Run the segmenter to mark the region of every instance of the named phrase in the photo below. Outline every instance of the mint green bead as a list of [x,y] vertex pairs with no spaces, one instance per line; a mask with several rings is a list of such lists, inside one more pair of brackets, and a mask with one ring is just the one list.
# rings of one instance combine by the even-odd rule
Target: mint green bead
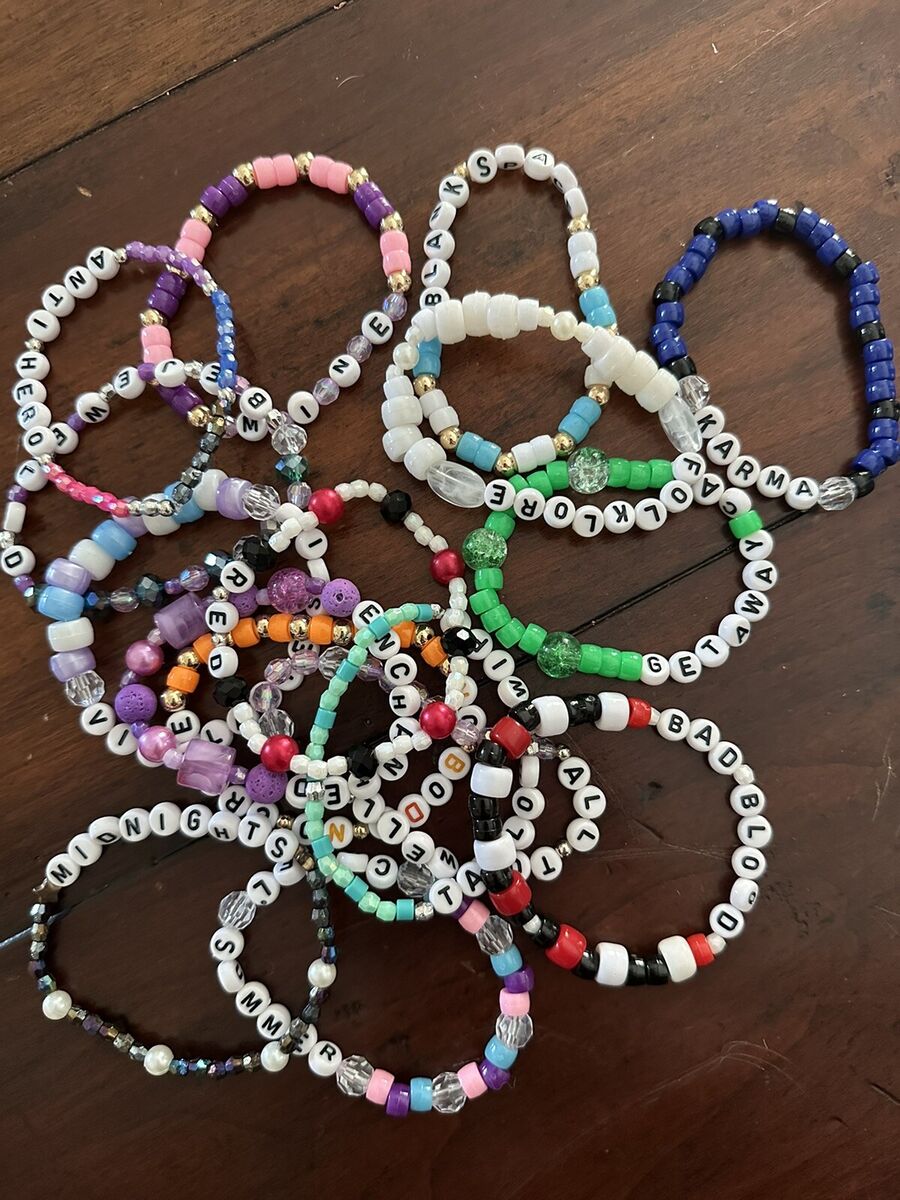
[[498,568],[483,568],[475,571],[473,582],[475,590],[486,590],[493,589],[498,591],[503,588],[504,579],[503,572]]
[[[384,616],[389,628],[399,623],[403,620],[403,612],[402,607],[396,607],[388,609],[385,613]],[[389,631],[385,629],[385,634]]]
[[311,842],[324,835],[324,822],[320,820],[307,819],[305,829],[305,835]]
[[635,682],[640,681],[643,667],[643,657],[640,653],[632,651],[622,651],[620,660],[618,678],[623,681]]
[[[359,644],[351,647],[348,653],[347,660],[357,667],[364,665],[368,656],[365,648]],[[357,642],[359,642],[360,634],[357,634]],[[369,644],[370,642],[375,639],[369,639]]]
[[376,634],[370,628],[366,627],[359,630],[354,638],[355,644],[355,648],[366,650],[376,639]]
[[516,618],[512,618],[509,622],[497,630],[495,634],[497,640],[505,649],[511,649],[518,644],[525,631],[525,627],[522,621]]
[[479,616],[500,604],[500,599],[498,593],[492,589],[487,589],[474,592],[469,599],[469,606],[472,612]]
[[481,615],[480,620],[482,626],[486,632],[492,633],[498,630],[512,619],[508,608],[503,603],[498,605],[486,611]]
[[307,821],[314,820],[320,820],[323,818],[325,809],[322,801],[308,800],[304,809]]
[[569,473],[567,461],[563,459],[557,459],[547,464],[545,469],[554,492],[558,492],[566,489],[569,485]]
[[418,613],[419,604],[411,603],[405,603],[401,609],[403,621],[415,621]]
[[492,511],[486,519],[484,523],[484,528],[491,530],[497,533],[506,541],[516,529],[516,520],[508,511]]
[[319,761],[325,759],[324,745],[315,743],[311,741],[308,745],[305,752],[308,758]]
[[358,906],[361,912],[370,914],[375,913],[380,902],[380,897],[375,893],[369,890],[358,900]]
[[310,739],[314,746],[323,747],[327,744],[330,731],[316,726],[314,726],[310,732]]
[[[339,699],[346,693],[349,685],[347,681],[334,676],[330,681],[326,692]],[[323,707],[325,706],[323,695]]]
[[472,569],[501,567],[508,553],[505,539],[499,534],[490,529],[480,528],[468,533],[462,544],[462,552],[465,563]]
[[536,489],[543,495],[545,499],[549,499],[553,495],[553,490],[547,470],[538,470],[531,473],[526,477],[528,486]]
[[623,458],[614,457],[608,459],[608,486],[613,487],[626,487],[630,474],[630,465],[629,461]]
[[333,875],[333,881],[338,888],[345,889],[351,883],[354,877],[354,873],[344,866],[339,866]]
[[324,874],[330,877],[335,873],[339,866],[337,859],[332,855],[325,855],[317,861],[318,869]]
[[330,693],[328,688],[321,696],[319,707],[328,711],[334,712],[338,709],[339,703],[338,697],[334,693]]
[[395,902],[388,900],[381,900],[378,904],[375,910],[376,919],[386,922],[391,922],[395,920],[396,916],[396,906]]

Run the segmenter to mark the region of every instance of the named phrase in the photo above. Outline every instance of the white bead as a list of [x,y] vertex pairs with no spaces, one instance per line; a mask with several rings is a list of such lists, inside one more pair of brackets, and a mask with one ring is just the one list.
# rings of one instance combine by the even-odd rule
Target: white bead
[[578,321],[574,314],[566,311],[556,313],[556,314],[551,322],[550,329],[552,336],[556,339],[562,341],[571,340],[574,336]]
[[[432,209],[428,222],[430,231],[447,231],[451,228],[456,215],[456,208],[447,201],[439,200],[436,206]],[[438,258],[451,257],[438,254]],[[428,253],[426,241],[426,255]]]
[[56,887],[61,889],[70,885],[77,880],[81,872],[81,867],[66,853],[61,853],[54,856],[47,862],[44,873],[48,881]]
[[742,913],[732,905],[727,903],[720,903],[713,908],[709,917],[709,922],[713,932],[728,940],[740,935],[744,928],[745,922]]
[[628,501],[614,501],[604,506],[604,526],[610,533],[626,533],[634,527],[636,516],[634,507]]
[[366,878],[370,886],[379,890],[387,890],[393,887],[396,882],[398,874],[398,867],[394,860],[384,854],[371,857],[366,868]]
[[762,468],[757,483],[757,489],[765,498],[778,498],[787,492],[791,479],[790,473],[785,467],[778,465],[770,465]]
[[759,478],[761,467],[758,459],[750,455],[742,454],[733,460],[728,466],[726,473],[728,480],[737,487],[746,488],[752,486]]
[[488,306],[490,298],[489,292],[477,291],[465,295],[462,300],[463,319],[466,331],[469,336],[485,336],[489,333],[488,318]]
[[225,472],[219,469],[209,469],[204,471],[199,482],[194,489],[192,498],[203,511],[212,512],[216,511],[216,496],[219,485],[227,478]]
[[42,1001],[42,1012],[45,1017],[53,1021],[64,1019],[72,1008],[72,999],[70,994],[62,988],[46,993]]
[[260,1053],[260,1063],[264,1070],[273,1073],[280,1071],[286,1067],[290,1060],[290,1055],[281,1049],[277,1041],[271,1041],[266,1043]]
[[520,852],[525,850],[533,844],[536,834],[534,824],[529,820],[515,815],[503,822],[503,831],[509,834]]
[[239,657],[236,650],[231,645],[215,646],[210,653],[207,662],[208,671],[213,678],[226,678],[236,674],[239,664]]
[[532,875],[545,882],[553,881],[562,874],[562,859],[556,850],[548,846],[542,846],[534,850],[529,857]]
[[96,736],[105,736],[116,725],[116,717],[112,706],[106,703],[98,702],[89,706],[82,711],[79,720],[79,724],[84,732]]
[[709,439],[706,446],[706,455],[710,461],[719,466],[726,466],[734,461],[740,453],[741,443],[737,436],[726,431],[722,431]]
[[[165,536],[181,528],[173,517],[161,515],[151,516],[144,515],[143,520],[147,531],[154,536]],[[147,498],[159,501],[166,499],[162,493],[152,493]]]
[[700,409],[695,415],[702,437],[706,440],[713,438],[724,430],[725,418],[723,410],[715,405],[707,405]]
[[581,188],[576,186],[569,189],[564,193],[564,202],[570,218],[575,218],[581,216],[586,216],[588,212],[588,206],[586,198]]
[[658,944],[658,952],[663,959],[668,970],[670,980],[676,983],[685,981],[695,975],[697,971],[697,964],[690,946],[686,939],[681,936],[671,936],[661,940]]
[[239,400],[240,411],[249,418],[263,418],[274,409],[271,395],[264,388],[253,386],[245,389],[241,394]]
[[454,174],[450,174],[444,177],[440,182],[438,189],[439,198],[447,201],[458,208],[464,206],[469,197],[469,187],[465,178]]
[[24,351],[17,358],[14,365],[17,375],[21,378],[26,379],[43,380],[50,372],[50,362],[47,356],[39,352],[31,351]]
[[298,424],[305,425],[310,423],[318,417],[320,409],[318,402],[311,393],[301,390],[291,394],[287,402],[287,412],[291,419]]
[[703,475],[706,470],[706,465],[702,455],[690,452],[685,452],[677,456],[672,463],[673,474],[675,479],[692,487]]
[[49,481],[48,477],[40,467],[34,461],[27,461],[20,464],[17,468],[14,475],[15,482],[29,492],[35,492],[44,488]]
[[348,353],[334,358],[329,365],[328,372],[330,378],[342,388],[350,387],[360,379],[361,367],[359,362]]
[[419,438],[404,454],[403,459],[405,467],[414,478],[424,481],[430,470],[437,467],[447,459],[447,454],[437,441],[431,438]]
[[605,794],[600,788],[593,785],[589,785],[579,788],[572,797],[573,808],[578,815],[595,821],[606,810],[607,802]]
[[22,530],[26,513],[26,507],[23,503],[16,501],[9,501],[4,511],[3,522],[2,526],[4,531],[14,533],[18,533]]
[[755,880],[759,878],[765,873],[767,866],[766,858],[761,851],[745,846],[740,846],[733,853],[731,861],[732,868],[738,877],[748,880]]
[[[569,266],[572,277],[576,279],[583,273],[593,271],[600,271],[600,261],[596,251],[584,250],[570,257]],[[656,371],[656,366],[653,362],[653,370]]]
[[243,950],[245,940],[243,934],[240,930],[229,927],[220,927],[212,936],[209,944],[210,952],[216,962],[232,961],[238,958]]
[[50,623],[47,628],[47,639],[52,650],[56,653],[82,649],[93,644],[94,638],[94,627],[88,618],[82,617],[71,621]]
[[552,172],[552,180],[555,188],[560,192],[564,194],[577,186],[577,178],[569,165],[565,163],[556,163]]
[[524,148],[520,144],[510,143],[505,143],[496,147],[494,152],[499,170],[514,170],[522,167],[525,160]]
[[207,626],[211,632],[223,634],[229,632],[234,629],[240,619],[240,613],[235,605],[227,601],[214,601],[205,608],[204,617]]
[[547,695],[533,698],[532,703],[539,715],[539,722],[533,731],[536,736],[548,738],[557,736],[566,732],[569,726],[569,714],[564,700],[557,696]]
[[535,520],[544,514],[546,501],[542,493],[535,488],[527,487],[516,493],[513,505],[513,510],[519,519],[527,521]]
[[626,394],[634,396],[651,382],[658,370],[657,365],[653,358],[644,351],[638,351],[630,362],[619,373],[616,379],[617,387]]
[[16,420],[22,430],[27,430],[37,425],[45,428],[49,427],[52,421],[52,414],[50,408],[40,402],[33,401],[20,406],[16,413]]
[[533,298],[522,298],[517,301],[517,318],[520,330],[524,332],[534,332],[538,327],[540,308],[539,301]]
[[762,620],[769,613],[770,602],[764,593],[749,589],[740,593],[735,600],[734,607],[735,613],[744,617],[752,623]]
[[692,490],[695,501],[700,505],[707,506],[718,504],[725,490],[724,481],[717,475],[708,472],[702,476],[700,480],[695,483]]
[[216,970],[217,979],[222,990],[229,994],[237,994],[245,984],[245,978],[243,970],[238,961],[226,961],[219,964]]
[[429,889],[428,898],[437,913],[444,915],[449,915],[457,911],[463,900],[463,889],[455,879],[439,879],[434,882]]
[[596,948],[599,958],[599,965],[595,977],[597,983],[609,986],[621,986],[625,984],[628,976],[629,956],[626,947],[620,944],[607,942],[599,942]]
[[393,462],[400,462],[409,449],[422,439],[422,434],[416,425],[409,424],[389,428],[382,438],[382,446],[388,458]]
[[417,829],[410,832],[403,840],[401,844],[401,855],[408,861],[415,863],[423,863],[428,861],[435,852],[435,844],[433,839],[421,829]]
[[[446,261],[452,257],[455,247],[455,240],[448,228],[441,227],[432,229],[425,238],[423,246],[425,255],[430,258]],[[447,203],[446,208],[451,213],[455,213],[455,209]]]
[[510,652],[503,649],[493,649],[484,658],[484,671],[488,678],[494,681],[498,681],[515,673],[515,662]]
[[742,844],[757,849],[763,849],[771,842],[773,834],[771,823],[764,816],[755,815],[742,817],[737,826],[738,837]]
[[473,847],[475,860],[483,871],[489,872],[502,870],[512,866],[516,858],[516,845],[508,833],[501,833],[500,837],[488,842],[474,840]]
[[375,825],[376,836],[382,841],[389,845],[399,845],[410,832],[407,818],[395,810],[387,809],[378,820]]
[[493,766],[476,762],[472,769],[470,781],[471,790],[480,795],[493,798],[504,798],[509,795],[512,789],[513,779],[512,769],[508,767]]
[[524,173],[530,178],[539,181],[550,180],[555,164],[555,158],[550,152],[542,148],[532,148],[525,156],[523,166]]
[[556,459],[556,448],[554,444],[553,439],[549,434],[543,434],[530,439],[530,443],[533,453],[536,455],[538,466],[542,467],[547,465]]
[[724,490],[718,501],[720,509],[729,519],[747,512],[752,508],[752,501],[745,491],[738,487],[732,487]]
[[130,843],[144,840],[150,836],[151,830],[149,819],[149,813],[143,808],[136,807],[126,810],[119,819],[120,835],[122,840]]
[[499,682],[497,691],[498,697],[505,706],[511,708],[529,698],[529,690],[522,680],[515,676],[510,676]]
[[86,255],[86,265],[91,273],[98,279],[106,281],[115,277],[119,272],[120,264],[116,258],[114,251],[108,247],[102,246],[96,246]]
[[604,517],[603,510],[594,504],[586,504],[577,507],[572,523],[572,527],[575,533],[584,538],[594,537],[600,533],[604,526]]
[[557,778],[564,788],[573,792],[581,789],[589,784],[591,774],[589,765],[582,757],[570,756],[560,760],[557,769]]
[[543,515],[546,524],[552,528],[561,529],[566,528],[573,523],[576,510],[575,504],[568,496],[558,495],[551,498],[545,506]]
[[693,491],[689,485],[681,481],[673,479],[665,484],[659,493],[659,497],[669,513],[680,513],[689,508],[693,502]]
[[[420,311],[433,310],[438,307],[442,307],[449,299],[449,295],[444,286],[430,286],[425,288],[419,293]],[[413,360],[407,361],[405,354],[400,364],[404,370],[408,370],[415,366],[418,359],[418,352],[416,350]],[[394,360],[397,361],[397,354],[401,347],[394,350]],[[442,260],[432,260],[436,262]]]
[[751,634],[751,623],[744,617],[733,613],[725,616],[720,622],[718,628],[718,635],[732,647],[738,648],[745,643]]
[[34,554],[26,545],[15,544],[8,547],[0,553],[0,566],[5,574],[11,577],[30,574],[35,569],[36,559]]
[[38,309],[31,312],[26,319],[26,328],[30,337],[45,342],[53,341],[58,337],[61,328],[60,323],[56,316],[44,309]]
[[720,732],[717,725],[705,718],[696,718],[691,721],[687,738],[687,743],[691,748],[700,752],[709,752],[715,749],[720,740]]
[[594,723],[595,727],[603,731],[621,731],[627,728],[631,710],[627,697],[621,693],[609,691],[600,692],[598,698],[600,703],[601,715]]
[[181,815],[180,830],[184,836],[197,839],[207,835],[210,820],[213,814],[207,806],[200,803],[196,803],[186,806]]
[[17,405],[25,404],[30,402],[43,403],[47,396],[47,390],[44,384],[38,380],[32,379],[18,379],[11,389],[11,395]]
[[636,393],[635,398],[640,406],[650,413],[659,413],[676,394],[678,389],[677,382],[669,372],[661,370],[647,384]]
[[88,392],[78,396],[75,403],[76,413],[86,422],[92,424],[100,423],[108,417],[110,410],[110,404],[97,392]]
[[694,651],[703,667],[714,668],[723,665],[727,660],[730,654],[730,648],[727,642],[719,635],[711,634],[703,637],[696,643]]
[[185,383],[187,378],[184,362],[180,359],[174,358],[169,358],[156,363],[154,367],[154,377],[161,386],[172,388],[177,388]]
[[635,507],[635,523],[639,529],[646,531],[653,531],[660,528],[666,521],[668,517],[668,512],[663,503],[656,498],[650,497],[640,500]]
[[662,710],[656,727],[659,734],[667,741],[677,741],[684,740],[688,735],[691,723],[685,711],[673,708]]
[[103,847],[100,842],[84,832],[73,837],[68,844],[67,853],[72,860],[81,866],[89,866],[96,862],[101,856]]
[[759,885],[750,878],[740,877],[735,880],[730,890],[729,903],[743,914],[749,912],[754,908],[759,897]]
[[778,572],[775,564],[768,560],[747,561],[742,571],[742,581],[746,588],[760,592],[765,592],[774,587],[778,579]]
[[119,818],[114,816],[105,816],[93,820],[88,827],[88,835],[103,845],[109,845],[119,840],[121,836]]
[[381,418],[385,429],[389,430],[403,425],[418,426],[423,418],[422,406],[415,395],[405,394],[383,401],[381,408]]
[[488,328],[491,336],[503,340],[513,338],[519,332],[518,315],[518,302],[516,296],[501,293],[490,297],[487,310]]
[[327,963],[318,958],[310,963],[307,973],[307,980],[312,987],[325,988],[331,987],[337,977],[337,967],[332,963]]
[[596,847],[600,839],[599,829],[594,821],[585,817],[577,817],[568,823],[566,830],[566,840],[573,850],[580,852],[588,852]]
[[485,488],[484,500],[485,506],[494,511],[504,511],[512,507],[516,496],[516,492],[512,485],[505,479],[496,479],[488,482]]
[[[492,180],[497,174],[497,161],[493,153],[488,148],[480,148],[473,151],[469,156],[466,163],[470,179],[474,182],[483,184]],[[444,180],[442,183],[440,193],[444,199],[442,192]],[[452,204],[453,200],[449,197],[446,197]]]
[[21,437],[21,445],[35,458],[54,453],[56,449],[56,441],[53,434],[49,428],[44,426],[34,426]]
[[271,1004],[271,996],[267,987],[259,981],[249,981],[240,988],[235,997],[235,1005],[239,1015],[255,1019]]
[[[445,292],[452,274],[449,262],[441,259],[426,259],[421,269],[420,276],[423,287],[423,293],[433,291],[440,293]],[[430,310],[420,309],[420,314]]]
[[764,528],[751,535],[739,540],[738,547],[741,554],[747,561],[756,561],[764,559],[768,559],[774,547],[774,540],[771,534]]
[[330,1041],[322,1040],[317,1042],[308,1055],[308,1064],[311,1071],[316,1075],[322,1077],[330,1077],[336,1073],[343,1059],[342,1053],[337,1045]]
[[58,318],[67,316],[74,310],[76,301],[74,297],[60,284],[53,284],[46,288],[41,295],[41,304],[43,309],[51,313]]
[[805,511],[814,507],[819,497],[819,485],[815,480],[809,477],[798,476],[791,480],[786,493],[786,500],[790,507],[798,511]]
[[465,750],[454,746],[449,746],[440,753],[438,760],[438,771],[447,778],[454,781],[461,779],[467,776],[471,768],[471,757]]
[[752,784],[741,784],[732,789],[729,800],[732,809],[741,816],[751,813],[761,813],[766,805],[766,798],[764,792]]

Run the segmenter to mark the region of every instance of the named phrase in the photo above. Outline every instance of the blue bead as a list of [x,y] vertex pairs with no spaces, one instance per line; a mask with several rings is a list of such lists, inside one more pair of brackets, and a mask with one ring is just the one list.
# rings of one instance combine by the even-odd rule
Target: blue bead
[[337,714],[333,711],[321,708],[317,708],[314,718],[314,723],[320,727],[326,729],[331,729],[334,725]]
[[570,411],[559,423],[558,427],[559,431],[570,435],[577,444],[581,443],[590,431],[590,426],[580,417]]
[[598,285],[587,290],[579,295],[579,304],[584,315],[587,316],[589,312],[595,308],[606,306],[610,303],[608,294],[605,288]]
[[483,440],[476,453],[473,464],[478,470],[487,471],[492,471],[502,450],[501,446],[495,443],[485,440]]
[[900,423],[896,420],[885,418],[880,418],[869,422],[867,429],[867,436],[871,442],[880,439],[897,439],[900,428]]
[[874,284],[865,284],[852,288],[849,294],[849,303],[851,308],[857,307],[864,304],[879,304],[881,299],[878,287]]
[[896,368],[894,362],[887,360],[882,360],[870,364],[864,367],[864,376],[867,384],[885,380],[893,380],[896,376]]
[[484,1057],[496,1066],[505,1069],[511,1068],[518,1055],[517,1049],[508,1046],[494,1035],[487,1043],[484,1050]]
[[665,281],[677,283],[682,288],[684,292],[689,292],[692,288],[695,281],[693,277],[688,270],[679,263],[669,269],[664,276]]
[[205,514],[203,509],[198,505],[196,501],[192,498],[185,503],[174,516],[173,519],[180,525],[191,523],[201,519]]
[[311,850],[317,859],[325,855],[330,855],[333,851],[333,846],[329,837],[323,836],[316,839],[311,842]]
[[796,236],[806,239],[821,219],[818,213],[808,208],[804,208],[798,213],[794,231]]
[[818,249],[823,243],[835,234],[835,229],[833,224],[822,218],[808,236],[807,240],[814,249]]
[[431,1079],[426,1077],[413,1077],[410,1081],[410,1110],[416,1112],[429,1112],[432,1108],[433,1087]]
[[366,882],[360,876],[354,876],[344,889],[345,893],[350,900],[357,903],[368,890]]
[[872,404],[884,401],[896,399],[896,380],[882,380],[873,383],[867,384],[865,389],[867,402]]
[[664,323],[672,326],[679,327],[683,324],[684,318],[684,306],[679,302],[667,302],[657,305],[655,314],[657,323]]
[[492,968],[495,974],[501,977],[505,977],[510,974],[521,969],[523,962],[521,954],[516,946],[512,945],[503,952],[490,956]]
[[900,456],[900,443],[894,438],[874,439],[870,444],[870,449],[880,455],[888,466],[895,464]]
[[368,629],[373,634],[376,639],[386,636],[390,631],[390,626],[384,614],[380,614],[368,623]]
[[711,260],[718,248],[718,244],[714,238],[708,235],[694,235],[686,247],[686,251],[700,254],[707,261]]
[[54,621],[70,621],[81,617],[84,609],[84,596],[60,587],[52,586],[43,586],[37,601],[37,611]]
[[776,219],[779,208],[778,200],[773,199],[757,199],[752,206],[759,213],[761,224],[764,229],[770,227]]
[[413,921],[415,917],[415,902],[411,899],[396,900],[396,921]]
[[866,323],[880,320],[880,313],[878,307],[874,305],[863,305],[858,308],[850,310],[850,326],[855,329]]
[[739,210],[740,226],[740,233],[742,237],[748,237],[753,236],[760,232],[762,225],[761,219],[759,213],[753,208]]
[[832,265],[848,248],[848,244],[840,235],[835,234],[820,245],[816,252],[816,256],[819,261],[826,265]]
[[874,476],[880,475],[884,470],[887,464],[881,454],[871,448],[867,448],[859,453],[852,461],[851,466],[854,469],[867,471]]
[[853,287],[858,286],[864,283],[878,283],[880,276],[876,264],[869,260],[858,265],[850,275],[850,283]]
[[705,272],[708,265],[708,260],[702,255],[693,251],[686,251],[682,256],[680,262],[682,267],[689,272],[695,281],[699,280]]
[[665,365],[675,359],[683,357],[687,354],[687,348],[685,342],[679,337],[675,337],[659,344],[656,348],[657,359],[661,365]]
[[441,368],[441,361],[439,357],[431,354],[420,355],[420,357],[412,371],[413,376],[417,378],[422,375],[431,375],[436,378],[440,376]]
[[664,322],[652,325],[650,332],[650,341],[652,345],[658,346],[674,337],[678,337],[678,332],[676,327]]
[[595,327],[599,326],[608,327],[616,322],[616,318],[614,310],[610,304],[605,304],[592,309],[585,319]]
[[358,672],[358,668],[352,663],[345,659],[341,664],[335,673],[335,677],[341,680],[349,683],[354,681]]
[[723,227],[726,238],[732,238],[737,236],[740,231],[740,219],[736,210],[732,209],[726,209],[716,213],[716,218]]
[[867,343],[863,348],[863,359],[866,364],[882,361],[892,361],[894,357],[893,343],[890,339],[884,338],[880,338]]
[[456,455],[461,461],[469,463],[474,463],[476,455],[483,440],[480,436],[467,430],[461,437],[456,449]]
[[579,417],[587,423],[589,427],[593,427],[602,414],[602,406],[588,396],[581,396],[571,405],[570,412]]
[[117,561],[122,561],[129,557],[137,545],[136,539],[112,519],[103,522],[94,529],[91,534],[91,540],[113,557]]
[[435,619],[431,604],[423,603],[418,605],[419,610],[417,620],[420,623],[426,623]]

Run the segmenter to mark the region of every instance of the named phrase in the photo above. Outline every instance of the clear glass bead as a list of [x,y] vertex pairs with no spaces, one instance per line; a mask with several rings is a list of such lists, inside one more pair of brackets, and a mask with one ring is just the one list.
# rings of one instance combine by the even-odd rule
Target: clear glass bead
[[439,498],[456,507],[465,508],[478,508],[483,504],[485,491],[482,478],[463,464],[447,460],[429,468],[426,477],[426,481],[431,489]]
[[[275,488],[264,484],[253,484],[244,494],[242,500],[243,506],[248,516],[257,520],[264,520],[270,517],[281,504],[281,499]],[[276,445],[275,449],[280,453],[284,452]],[[273,447],[275,439],[273,435]]]
[[329,377],[323,377],[316,381],[312,388],[313,396],[320,405],[325,406],[332,404],[336,401],[340,393],[340,389],[337,383]]
[[403,894],[410,897],[422,897],[427,893],[434,881],[434,875],[425,865],[409,862],[405,862],[400,865],[398,873],[398,887]]
[[178,578],[185,591],[195,592],[204,590],[209,582],[209,577],[208,573],[204,567],[200,565],[190,565],[181,571]]
[[444,1072],[433,1078],[432,1093],[432,1103],[435,1110],[443,1114],[455,1114],[463,1108],[466,1100],[466,1096],[456,1072]]
[[362,363],[368,360],[372,352],[372,344],[366,336],[360,334],[351,338],[347,344],[347,351],[350,356],[354,358],[357,362]]
[[243,890],[237,890],[231,892],[224,897],[220,903],[218,911],[218,919],[221,924],[240,930],[248,927],[255,917],[256,907],[249,895]]
[[695,374],[686,376],[680,380],[679,387],[680,394],[692,413],[696,414],[700,409],[710,403],[710,386],[707,380],[701,376]]
[[262,734],[267,737],[276,736],[292,736],[295,728],[293,719],[283,709],[275,708],[261,714],[258,723]]
[[530,1015],[513,1016],[501,1014],[497,1019],[495,1029],[497,1037],[507,1046],[518,1049],[524,1047],[530,1040],[533,1035],[533,1023]]
[[266,681],[272,684],[279,685],[287,681],[291,675],[293,670],[290,659],[274,659],[269,662],[264,669],[264,673]]
[[382,311],[394,322],[401,320],[406,314],[408,307],[408,303],[405,297],[402,293],[389,293],[382,302]]
[[456,725],[451,734],[452,741],[462,748],[468,750],[474,750],[484,738],[484,731],[479,729],[472,723],[460,721]]
[[554,743],[544,739],[537,740],[537,756],[540,761],[554,761],[558,756],[557,749]]
[[278,707],[282,698],[281,689],[272,683],[266,682],[259,682],[252,687],[248,695],[249,702],[255,711],[259,713],[264,713]]
[[306,676],[314,673],[318,669],[319,655],[318,651],[311,649],[304,649],[292,654],[290,660],[293,672]]
[[361,1097],[365,1095],[369,1083],[374,1073],[374,1067],[362,1056],[354,1055],[342,1060],[337,1070],[336,1077],[337,1084],[341,1092],[348,1096],[355,1097]]
[[103,680],[95,671],[91,670],[75,676],[65,682],[64,689],[67,700],[72,704],[81,708],[86,708],[102,699],[105,691],[105,685]]
[[339,668],[347,657],[347,650],[342,647],[330,646],[320,654],[318,660],[318,670],[327,681],[333,678]]
[[290,483],[287,490],[287,498],[288,502],[304,510],[307,508],[312,492],[311,486],[307,482]]
[[140,601],[133,589],[125,588],[116,588],[110,594],[110,605],[115,612],[120,613],[129,613],[134,611],[139,607]]
[[306,446],[308,439],[305,429],[301,425],[291,424],[286,424],[273,433],[271,439],[273,449],[280,454],[300,454]]
[[857,492],[852,480],[847,477],[829,477],[820,486],[818,502],[825,511],[840,511],[846,509],[856,498]]
[[488,955],[492,955],[501,953],[510,947],[513,941],[513,935],[509,923],[495,913],[488,918],[476,933],[476,940],[481,950]]
[[383,667],[380,661],[373,658],[368,658],[360,667],[358,674],[359,680],[363,682],[379,682],[383,677]]
[[671,444],[681,453],[698,451],[702,444],[702,435],[696,418],[685,400],[676,395],[659,411],[659,418],[663,429]]

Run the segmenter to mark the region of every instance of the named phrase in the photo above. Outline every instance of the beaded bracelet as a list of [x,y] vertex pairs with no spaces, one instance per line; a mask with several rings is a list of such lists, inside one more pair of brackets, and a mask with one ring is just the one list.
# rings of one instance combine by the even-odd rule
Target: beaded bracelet
[[[755,906],[759,893],[758,881],[768,866],[762,850],[771,841],[772,827],[762,813],[766,800],[738,746],[721,738],[717,725],[703,717],[692,720],[678,708],[660,712],[644,702],[613,691],[571,697],[543,696],[518,706],[498,722],[475,754],[469,806],[472,821],[475,856],[495,910],[518,923],[553,963],[578,976],[611,986],[681,982],[692,977],[744,930],[745,916]],[[534,907],[531,887],[514,867],[517,846],[500,819],[500,801],[511,793],[512,771],[508,764],[528,751],[533,733],[547,738],[563,734],[571,726],[590,722],[605,731],[652,727],[667,741],[685,740],[691,748],[705,754],[713,771],[734,781],[729,804],[740,817],[737,828],[739,844],[731,859],[736,878],[727,900],[710,911],[710,933],[663,937],[654,956],[641,957],[617,943],[601,942],[589,951],[586,936],[573,926],[558,922]],[[589,780],[590,771],[584,759],[568,758],[561,767],[567,786],[579,788]]]
[[[390,289],[379,310],[369,311],[362,319],[360,333],[349,340],[345,352],[332,360],[327,375],[316,382],[311,392],[297,391],[288,399],[286,411],[292,421],[304,426],[317,418],[320,407],[334,403],[341,391],[359,380],[362,365],[370,356],[373,348],[390,341],[395,323],[406,315],[407,306],[404,294],[410,287],[411,259],[401,216],[368,177],[368,171],[306,151],[295,156],[283,154],[239,164],[217,184],[205,188],[181,229],[175,249],[202,263],[217,226],[231,210],[243,204],[253,190],[291,186],[306,179],[316,187],[339,194],[349,194],[370,228],[379,233],[382,267]],[[172,355],[171,335],[166,325],[177,315],[184,290],[166,269],[157,279],[141,317],[144,360],[153,363]],[[247,440],[260,440],[269,432],[267,421],[275,412],[271,396],[263,388],[253,387],[242,392],[236,432]]]
[[[161,802],[149,810],[138,808],[129,809],[121,817],[105,816],[92,821],[87,831],[70,840],[66,851],[53,856],[47,864],[45,881],[34,890],[35,902],[29,913],[32,920],[29,969],[42,995],[42,1011],[50,1021],[67,1020],[107,1042],[133,1062],[141,1064],[150,1076],[200,1076],[217,1079],[263,1068],[270,1071],[281,1069],[284,1044],[272,1043],[280,1053],[269,1050],[246,1052],[220,1059],[212,1056],[178,1057],[167,1044],[143,1045],[120,1021],[86,1009],[75,1002],[69,992],[59,987],[47,959],[54,913],[62,892],[76,881],[84,869],[99,860],[104,849],[116,841],[139,842],[151,836],[170,837],[179,833],[194,840],[209,835],[215,840],[232,840],[222,834],[222,826],[214,827],[215,818],[204,805],[179,806],[171,802]],[[215,934],[210,945],[214,957],[220,958],[220,979],[236,979],[240,970],[227,958],[241,934],[230,929],[227,937]],[[303,875],[293,862],[289,882],[295,882]],[[260,1017],[258,1027],[265,1036],[271,1027]],[[320,940],[328,926],[319,929]],[[288,831],[280,831],[279,836],[285,838]],[[288,1037],[292,1049],[297,1044]],[[272,1014],[273,1021],[281,1014]]]
[[[827,220],[800,202],[791,207],[781,207],[776,200],[757,200],[750,208],[727,209],[700,221],[686,250],[654,290],[655,322],[649,334],[657,359],[680,380],[681,395],[694,412],[706,442],[710,460],[727,467],[730,481],[746,489],[755,485],[764,497],[784,496],[790,507],[803,511],[817,504],[827,511],[841,510],[873,489],[875,478],[900,458],[897,397],[892,342],[886,338],[879,307],[878,272],[873,262],[863,262]],[[851,462],[849,475],[831,477],[820,484],[808,476],[793,478],[784,466],[763,466],[753,456],[742,453],[739,438],[724,430],[724,413],[709,402],[710,386],[697,372],[680,329],[684,319],[683,297],[700,280],[718,249],[729,239],[756,235],[764,230],[794,235],[813,249],[818,260],[850,284],[850,324],[861,347],[865,379],[865,400],[870,407],[869,444]]]

